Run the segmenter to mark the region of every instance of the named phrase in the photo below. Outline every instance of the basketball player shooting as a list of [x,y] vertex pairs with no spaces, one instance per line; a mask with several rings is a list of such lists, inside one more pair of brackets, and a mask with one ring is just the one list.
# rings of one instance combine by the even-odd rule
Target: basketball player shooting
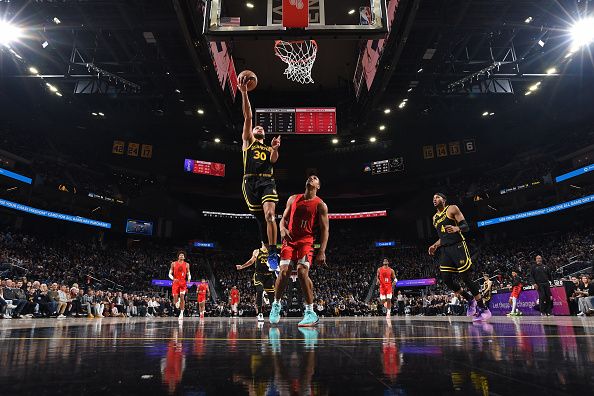
[[384,258],[383,264],[377,271],[377,279],[380,290],[380,300],[382,304],[386,307],[386,319],[389,319],[391,315],[392,302],[392,298],[393,288],[397,280],[396,279],[395,271],[389,267],[389,260]]
[[[463,233],[469,232],[469,226],[459,208],[455,205],[446,205],[447,199],[443,193],[436,193],[433,197],[433,202],[436,212],[433,218],[433,224],[437,231],[439,237],[438,241],[429,247],[428,252],[432,257],[438,249],[440,253],[439,260],[440,270],[444,283],[455,293],[464,297],[468,302],[467,316],[472,316],[474,321],[490,319],[491,315],[490,310],[484,306],[478,285],[472,279],[472,260]],[[454,279],[454,274],[458,274],[470,291],[464,290]]]
[[185,295],[187,291],[187,282],[191,282],[191,275],[189,265],[189,263],[185,262],[185,252],[179,251],[177,257],[177,261],[171,263],[169,273],[169,278],[173,281],[172,288],[172,293],[175,306],[180,310],[179,319],[183,321],[185,304]]
[[281,142],[281,136],[272,139],[271,146],[264,144],[265,132],[263,127],[258,125],[252,128],[252,110],[247,91],[254,88],[253,80],[256,76],[250,72],[242,72],[238,77],[238,87],[242,95],[242,106],[244,118],[244,123],[242,136],[243,144],[243,157],[244,173],[242,185],[243,195],[249,210],[255,217],[258,223],[260,235],[262,243],[267,244],[268,252],[268,264],[270,271],[278,270],[277,235],[277,226],[275,216],[276,203],[279,201],[273,176],[273,165],[278,161]]
[[291,268],[296,267],[298,277],[305,300],[304,318],[299,322],[298,326],[303,327],[315,326],[319,319],[313,308],[313,284],[309,276],[309,271],[313,256],[314,230],[316,222],[320,230],[320,248],[316,257],[316,263],[324,265],[326,261],[325,252],[329,236],[328,206],[317,196],[317,192],[320,188],[320,181],[317,176],[313,175],[307,179],[305,193],[291,196],[288,201],[280,225],[280,229],[283,242],[281,253],[280,271],[275,285],[275,297],[269,317],[271,325],[280,322],[281,299],[290,277]]

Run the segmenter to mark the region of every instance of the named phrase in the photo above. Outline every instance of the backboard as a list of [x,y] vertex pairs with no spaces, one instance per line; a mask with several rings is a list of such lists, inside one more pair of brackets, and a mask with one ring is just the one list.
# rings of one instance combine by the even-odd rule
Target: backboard
[[[207,0],[205,6],[205,14],[203,32],[210,41],[229,41],[243,39],[277,38],[306,39],[319,38],[323,37],[337,39],[366,39],[383,38],[388,31],[386,0],[253,0],[249,1],[227,0]],[[309,23],[307,27],[295,28],[283,27],[283,15],[287,13],[288,7],[304,6],[303,1],[309,13]]]

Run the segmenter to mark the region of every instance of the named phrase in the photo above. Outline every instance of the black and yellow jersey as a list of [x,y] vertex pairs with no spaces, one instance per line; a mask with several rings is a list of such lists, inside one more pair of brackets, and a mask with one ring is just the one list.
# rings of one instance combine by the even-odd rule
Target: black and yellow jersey
[[268,251],[263,249],[258,249],[258,254],[255,263],[254,268],[255,266],[255,272],[260,273],[271,273],[269,272],[268,261]]
[[243,154],[244,176],[253,176],[272,177],[273,173],[273,165],[270,160],[272,152],[271,146],[255,141],[247,148],[243,150]]
[[447,216],[447,210],[450,206],[448,204],[442,211],[435,214],[433,218],[433,224],[437,231],[442,246],[452,245],[465,240],[465,239],[461,232],[453,233],[446,233],[445,226],[449,225],[454,226],[458,226],[458,222],[454,219]]

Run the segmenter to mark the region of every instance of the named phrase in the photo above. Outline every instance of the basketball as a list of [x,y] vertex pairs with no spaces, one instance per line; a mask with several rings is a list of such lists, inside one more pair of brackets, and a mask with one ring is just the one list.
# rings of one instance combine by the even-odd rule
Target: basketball
[[256,75],[253,71],[249,70],[243,70],[238,76],[238,81],[239,81],[243,78],[247,78],[248,82],[247,84],[247,88],[248,92],[253,90],[257,87],[258,79]]

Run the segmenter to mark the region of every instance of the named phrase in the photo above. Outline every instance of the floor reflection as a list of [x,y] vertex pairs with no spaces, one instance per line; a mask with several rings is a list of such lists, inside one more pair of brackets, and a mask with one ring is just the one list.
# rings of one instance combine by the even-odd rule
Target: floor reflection
[[[504,319],[480,325],[448,319],[404,319],[387,322],[383,319],[361,320],[325,320],[316,329],[299,329],[294,321],[283,321],[277,328],[248,319],[209,319],[180,322],[176,320],[151,320],[30,321],[0,322],[0,387],[5,393],[32,394],[75,393],[83,386],[87,394],[135,394],[143,392],[177,395],[230,394],[267,395],[318,395],[352,393],[395,395],[451,394],[459,392],[480,395],[509,393],[509,389],[523,393],[536,391],[540,394],[583,393],[582,385],[592,380],[591,368],[594,363],[594,321],[554,320],[546,321],[522,318]],[[38,383],[43,383],[46,390],[40,392]]]

